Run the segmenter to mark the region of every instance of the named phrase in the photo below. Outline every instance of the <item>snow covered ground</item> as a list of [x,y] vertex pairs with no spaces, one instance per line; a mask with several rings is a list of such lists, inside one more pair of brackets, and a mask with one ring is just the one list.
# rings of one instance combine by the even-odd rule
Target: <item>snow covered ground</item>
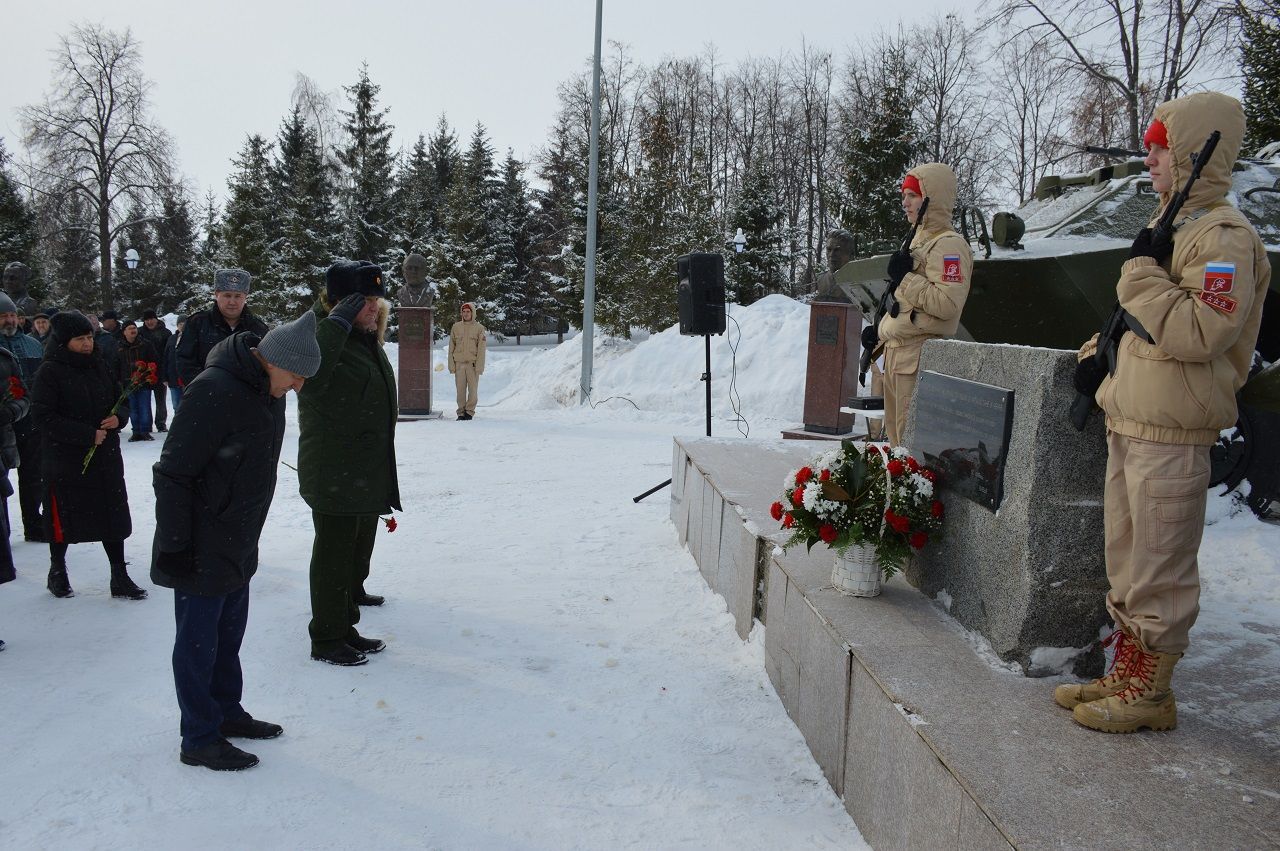
[[[390,598],[385,608],[365,610],[361,632],[388,640],[388,649],[363,668],[339,669],[312,662],[308,655],[310,517],[291,470],[283,467],[253,593],[244,651],[247,710],[287,728],[281,739],[248,745],[263,761],[248,773],[220,774],[181,765],[169,659],[172,640],[171,594],[160,588],[139,604],[109,598],[105,557],[95,545],[74,546],[68,563],[76,597],[58,601],[45,591],[46,548],[24,542],[15,516],[17,581],[0,588],[0,635],[10,646],[0,657],[0,848],[277,848],[856,848],[865,846],[767,681],[759,641],[744,643],[674,535],[665,490],[635,506],[630,498],[669,477],[672,435],[700,435],[703,428],[703,343],[670,330],[641,342],[597,342],[594,408],[576,405],[580,341],[550,348],[495,348],[481,382],[482,406],[470,424],[452,421],[452,380],[438,371],[435,404],[448,419],[401,425],[397,441],[404,508],[396,533],[380,532],[369,589]],[[742,328],[712,342],[716,435],[773,438],[800,413],[808,307],[776,296],[734,314]],[[1203,551],[1204,611],[1197,629],[1242,638],[1280,629],[1280,532],[1214,498]],[[145,587],[153,516],[149,465],[159,455],[160,442],[124,445],[135,530],[125,549]],[[297,438],[293,401],[284,458],[293,463]],[[731,383],[747,422],[734,424]],[[1259,663],[1280,669],[1280,651]]]

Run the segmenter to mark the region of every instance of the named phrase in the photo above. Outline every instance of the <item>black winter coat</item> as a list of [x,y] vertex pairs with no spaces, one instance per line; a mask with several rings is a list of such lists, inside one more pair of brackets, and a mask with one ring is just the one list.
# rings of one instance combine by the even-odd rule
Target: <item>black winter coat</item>
[[[0,348],[0,399],[4,400],[0,405],[0,462],[6,470],[17,468],[20,461],[14,427],[14,423],[28,415],[31,403],[30,395],[22,381],[19,361],[17,356],[5,349]],[[13,398],[10,389],[10,380],[18,377],[20,398]]]
[[114,412],[120,420],[119,427],[108,432],[86,469],[82,462],[93,445],[98,424],[110,414],[122,391],[112,371],[96,351],[87,355],[71,352],[64,344],[51,341],[31,391],[33,421],[43,437],[42,458],[45,532],[54,543],[76,543],[96,541],[119,541],[128,538],[132,531],[119,438],[128,421],[128,402]]
[[[255,334],[235,334],[212,349],[205,369],[185,389],[159,461],[152,467],[157,519],[151,575],[153,583],[189,594],[217,597],[245,586],[258,568],[258,542],[272,501],[285,426],[285,400],[270,396],[268,375],[249,349],[260,342]],[[160,552],[179,553],[189,550],[194,553],[195,572],[173,575],[158,566]]]
[[116,335],[101,329],[94,334],[95,344],[95,350],[103,359],[108,365],[114,365],[116,360],[120,340]]
[[243,310],[240,319],[233,330],[215,304],[209,310],[194,314],[188,319],[177,347],[177,361],[179,380],[184,387],[190,384],[205,366],[208,355],[217,344],[234,334],[249,332],[261,338],[268,330],[265,323],[253,315],[247,306]]
[[[122,339],[119,343],[116,359],[117,379],[124,389],[130,385],[132,376],[138,361],[149,363],[156,363],[159,368],[159,356],[152,345],[139,335],[132,344]],[[155,385],[145,382],[141,389],[149,389]]]
[[177,366],[176,348],[180,338],[179,334],[173,333],[167,340],[164,353],[162,354],[163,364],[161,368],[161,378],[172,388],[180,388]]

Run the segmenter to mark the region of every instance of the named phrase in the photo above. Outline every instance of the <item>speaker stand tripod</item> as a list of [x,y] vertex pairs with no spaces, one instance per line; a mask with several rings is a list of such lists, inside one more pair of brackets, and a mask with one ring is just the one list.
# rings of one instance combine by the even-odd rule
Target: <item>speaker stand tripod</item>
[[[705,383],[705,432],[707,437],[711,437],[711,417],[712,403],[711,370],[711,351],[710,334],[704,334],[705,354],[705,370],[700,379]],[[633,498],[633,503],[637,503],[667,486],[672,484],[672,480],[668,479],[645,492]]]

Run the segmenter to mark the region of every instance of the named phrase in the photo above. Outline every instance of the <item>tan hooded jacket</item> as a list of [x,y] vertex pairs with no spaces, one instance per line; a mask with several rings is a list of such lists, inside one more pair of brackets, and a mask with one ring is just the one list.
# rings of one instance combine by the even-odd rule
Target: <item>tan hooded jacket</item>
[[[1154,116],[1164,124],[1173,156],[1173,186],[1180,191],[1191,171],[1191,155],[1197,153],[1213,130],[1221,131],[1221,140],[1176,221],[1174,248],[1166,269],[1149,256],[1130,259],[1122,266],[1116,294],[1121,305],[1147,329],[1156,343],[1150,344],[1128,332],[1121,338],[1116,374],[1105,378],[1095,397],[1112,432],[1140,439],[1175,444],[1210,445],[1237,420],[1236,393],[1246,379],[1256,343],[1271,270],[1263,243],[1247,219],[1226,201],[1245,126],[1244,110],[1233,97],[1206,91],[1158,105]],[[1162,194],[1161,211],[1173,193]]]
[[[907,173],[916,177],[930,205],[911,245],[916,267],[903,278],[895,293],[901,308],[898,317],[884,316],[877,329],[885,347],[914,347],[917,355],[925,340],[955,335],[969,290],[972,272],[972,253],[967,242],[950,227],[957,193],[957,178],[949,166],[939,163],[927,163],[912,169]],[[898,371],[914,372],[918,367],[918,358],[900,358],[896,360]]]
[[474,305],[466,302],[465,307],[471,307],[473,318],[469,321],[459,320],[451,326],[448,350],[448,368],[450,373],[455,373],[458,363],[475,363],[477,374],[482,374],[485,366],[486,340],[486,328],[475,319]]

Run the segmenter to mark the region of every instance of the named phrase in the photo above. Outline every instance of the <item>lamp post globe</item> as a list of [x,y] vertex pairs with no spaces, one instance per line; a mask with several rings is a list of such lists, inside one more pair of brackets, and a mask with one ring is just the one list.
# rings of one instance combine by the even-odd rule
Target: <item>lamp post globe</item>
[[747,241],[743,229],[739,226],[732,241],[734,246],[735,253],[741,253],[744,249]]

